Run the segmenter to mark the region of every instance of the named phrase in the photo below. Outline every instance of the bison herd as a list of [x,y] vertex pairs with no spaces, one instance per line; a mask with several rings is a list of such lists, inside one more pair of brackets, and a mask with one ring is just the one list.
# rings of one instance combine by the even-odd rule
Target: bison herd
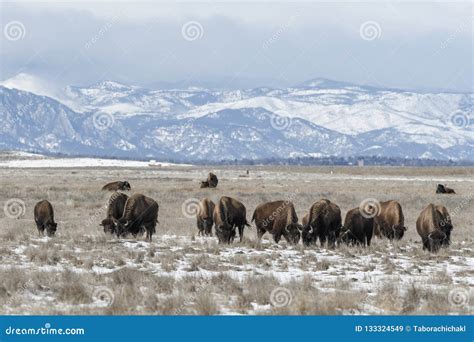
[[[384,202],[369,202],[347,211],[343,224],[340,207],[326,198],[313,203],[300,223],[293,202],[284,200],[262,203],[255,208],[250,222],[255,222],[259,242],[265,233],[271,234],[276,244],[283,238],[290,244],[299,244],[300,238],[305,246],[317,245],[318,239],[321,246],[332,248],[340,244],[370,246],[373,235],[383,238],[398,240],[402,239],[406,230],[402,208],[399,202],[392,200]],[[105,185],[102,190],[114,191],[108,202],[107,216],[101,223],[105,233],[123,237],[130,235],[137,237],[146,233],[146,240],[151,241],[158,222],[159,205],[155,200],[141,194],[135,194],[128,196],[120,191],[132,190],[130,184],[124,180]],[[231,244],[238,233],[240,242],[243,238],[245,226],[250,227],[247,217],[247,211],[245,205],[235,198],[222,196],[216,204],[208,198],[202,199],[197,207],[196,215],[198,235],[212,236],[214,231],[219,243]],[[420,214],[416,222],[416,229],[422,240],[423,248],[433,252],[449,245],[451,232],[453,228],[448,210],[442,205],[429,204]],[[54,220],[54,212],[51,203],[45,200],[37,203],[34,209],[34,216],[39,234],[43,235],[45,231],[48,236],[54,236],[57,226]],[[217,177],[210,173],[205,186],[217,187]]]

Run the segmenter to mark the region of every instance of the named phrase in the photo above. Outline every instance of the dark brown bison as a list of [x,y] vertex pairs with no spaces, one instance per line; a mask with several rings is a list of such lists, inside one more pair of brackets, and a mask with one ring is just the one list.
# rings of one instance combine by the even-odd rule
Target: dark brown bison
[[213,219],[213,215],[215,207],[215,205],[213,201],[207,198],[205,198],[200,201],[198,210],[196,214],[197,220],[198,234],[201,235],[212,236],[212,227],[214,223]]
[[438,184],[437,186],[436,193],[447,194],[456,194],[456,192],[452,189],[442,184]]
[[250,226],[247,221],[246,216],[246,208],[241,202],[233,198],[222,196],[215,207],[213,216],[214,220],[214,224],[219,243],[231,243],[235,237],[236,233],[235,228],[238,228],[239,232],[240,241],[242,241],[244,229],[245,226]]
[[388,200],[390,201],[381,202],[377,205],[376,214],[374,218],[374,234],[381,238],[385,237],[391,240],[394,239],[401,240],[404,234],[407,229],[404,225],[404,217],[402,209],[400,203],[394,200]]
[[358,244],[356,245],[370,246],[371,241],[373,232],[374,219],[367,213],[362,213],[360,208],[355,208],[348,211],[345,217],[344,224],[341,230],[340,241],[352,245]]
[[447,210],[444,206],[440,205],[429,204],[420,214],[416,222],[417,231],[422,239],[423,249],[427,249],[431,252],[435,252],[439,250],[440,247],[447,247],[450,243],[450,236],[453,228],[450,216]]
[[329,248],[334,248],[336,240],[339,236],[341,228],[341,221],[342,221],[340,208],[338,206],[327,199],[322,199],[312,205],[309,211],[308,220],[307,224],[304,226],[302,234],[303,242],[306,245],[310,245],[315,244],[318,238],[322,246],[324,246],[327,239]]
[[254,211],[252,218],[252,222],[255,221],[257,229],[258,240],[260,241],[265,232],[272,234],[275,242],[278,243],[283,236],[288,243],[295,244],[299,242],[301,232],[303,227],[298,222],[298,218],[292,202],[279,200],[281,201],[268,202],[261,204]]
[[102,190],[105,191],[120,191],[118,190],[125,191],[130,191],[131,189],[130,183],[126,181],[116,181],[107,184],[102,187]]
[[52,237],[55,233],[57,229],[57,224],[54,220],[54,213],[53,208],[50,202],[46,200],[42,200],[35,205],[34,210],[34,217],[35,221],[38,231],[39,235],[44,235],[45,229],[47,236]]
[[212,173],[209,173],[206,181],[202,181],[201,184],[201,188],[216,188],[218,183],[218,179],[216,175]]
[[118,237],[123,237],[129,234],[136,236],[146,231],[146,241],[152,241],[152,236],[155,232],[156,223],[158,222],[158,214],[159,208],[158,203],[154,200],[141,194],[135,194],[130,197],[126,201],[122,216],[118,220],[114,220],[115,225],[114,230]]
[[110,198],[109,200],[106,219],[102,220],[100,225],[104,227],[104,233],[115,234],[115,225],[114,220],[116,221],[122,217],[126,201],[127,201],[128,197],[125,193],[115,192]]

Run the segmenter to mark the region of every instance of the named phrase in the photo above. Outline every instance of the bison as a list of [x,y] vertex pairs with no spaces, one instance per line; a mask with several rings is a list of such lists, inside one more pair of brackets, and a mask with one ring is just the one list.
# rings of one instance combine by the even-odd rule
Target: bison
[[301,232],[303,227],[298,222],[298,218],[294,206],[292,202],[279,200],[281,201],[268,202],[261,204],[254,211],[252,218],[252,222],[255,221],[259,241],[261,241],[262,236],[267,232],[273,235],[274,243],[278,243],[283,236],[288,243],[295,244],[299,242]]
[[402,209],[400,203],[394,200],[388,200],[390,201],[380,202],[376,211],[374,219],[374,234],[381,238],[385,237],[391,240],[394,239],[401,240],[404,234],[407,229],[404,225],[404,217]]
[[34,217],[38,232],[40,236],[44,235],[44,231],[46,230],[47,236],[50,237],[54,236],[57,229],[57,224],[54,220],[54,213],[53,208],[50,202],[46,200],[42,200],[35,205],[34,210]]
[[373,233],[374,218],[367,213],[363,213],[360,208],[355,208],[348,211],[345,217],[344,224],[341,230],[341,234],[339,240],[347,244],[353,245],[356,244],[366,246],[370,246],[371,241]]
[[218,183],[218,179],[216,175],[212,173],[209,173],[206,181],[202,181],[201,184],[201,188],[216,188]]
[[215,205],[213,201],[207,198],[205,198],[200,201],[198,209],[196,215],[197,220],[198,234],[201,235],[212,236],[212,227],[214,223],[213,216]]
[[447,194],[456,194],[456,192],[452,189],[448,187],[447,186],[442,184],[438,184],[436,189],[436,193]]
[[336,240],[339,236],[341,228],[341,223],[342,221],[340,208],[329,200],[327,199],[322,199],[312,205],[309,211],[307,222],[304,226],[302,234],[303,242],[306,246],[315,244],[318,238],[322,246],[324,246],[327,240],[330,248],[334,248]]
[[158,203],[154,200],[141,194],[135,194],[128,198],[125,204],[122,216],[118,220],[114,220],[115,225],[114,230],[118,237],[122,237],[131,234],[136,237],[138,235],[146,231],[146,241],[152,241],[152,236],[155,232],[156,223],[158,222],[158,215],[159,207]]
[[230,244],[236,236],[235,228],[238,227],[240,240],[242,242],[244,229],[245,226],[250,226],[246,218],[246,207],[239,201],[230,197],[222,196],[215,207],[213,215],[216,234],[220,243],[226,243]]
[[104,227],[104,233],[115,234],[115,225],[114,221],[115,221],[121,218],[125,207],[125,204],[128,198],[127,194],[116,192],[110,197],[107,212],[107,218],[102,221],[100,225]]
[[416,222],[417,231],[422,239],[423,249],[427,249],[431,252],[437,252],[440,247],[447,247],[450,243],[450,236],[453,228],[450,216],[447,210],[444,206],[440,205],[429,204],[420,214]]
[[126,181],[116,181],[107,184],[102,187],[102,190],[105,191],[120,191],[118,190],[125,191],[130,191],[131,189],[130,183]]

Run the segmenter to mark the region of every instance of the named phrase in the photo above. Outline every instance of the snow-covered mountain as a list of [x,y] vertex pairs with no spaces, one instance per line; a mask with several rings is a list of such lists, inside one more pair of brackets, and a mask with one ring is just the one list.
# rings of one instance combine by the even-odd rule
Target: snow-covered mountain
[[[420,93],[358,85],[322,79],[315,79],[293,87],[284,89],[262,88],[235,90],[215,90],[198,88],[158,90],[126,85],[109,81],[86,87],[69,86],[55,99],[15,88],[15,84],[4,82],[0,89],[0,149],[32,150],[44,153],[57,152],[74,155],[90,154],[112,157],[168,159],[187,161],[200,160],[214,161],[240,159],[283,158],[301,156],[393,156],[397,157],[474,160],[474,136],[472,112],[473,95],[461,93]],[[29,84],[28,90],[36,89]]]

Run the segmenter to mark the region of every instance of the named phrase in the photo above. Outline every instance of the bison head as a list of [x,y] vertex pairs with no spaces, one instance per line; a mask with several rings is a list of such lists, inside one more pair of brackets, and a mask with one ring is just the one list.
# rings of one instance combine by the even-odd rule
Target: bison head
[[230,244],[234,239],[236,235],[236,233],[235,228],[227,223],[222,223],[224,224],[217,225],[215,226],[216,232],[217,238],[218,236],[219,243],[225,243]]
[[288,242],[292,244],[298,244],[298,243],[300,239],[302,229],[303,231],[303,226],[297,223],[291,223],[290,225],[286,226],[283,232],[283,235]]
[[203,225],[204,231],[206,235],[212,235],[213,218],[212,217],[208,217],[203,219]]
[[119,237],[123,237],[127,235],[128,231],[129,221],[124,219],[120,219],[115,221],[115,232],[118,238]]
[[51,223],[46,224],[46,233],[48,237],[53,237],[55,235],[57,228],[57,223],[53,222],[49,222]]
[[131,186],[129,182],[128,181],[124,181],[123,183],[122,181],[122,186],[121,190],[125,191],[129,191],[131,190]]
[[407,227],[401,225],[392,228],[393,232],[393,238],[397,240],[401,240],[403,238],[404,234],[407,229]]
[[104,232],[104,233],[109,234],[114,234],[116,230],[116,223],[112,218],[103,219],[100,225],[103,226]]
[[301,235],[302,237],[303,244],[307,246],[311,245],[316,243],[317,239],[316,229],[311,226],[312,225],[308,224],[303,227]]
[[444,237],[442,243],[443,246],[448,246],[450,243],[450,238],[451,232],[453,228],[451,221],[448,219],[449,220],[445,220],[441,221],[439,225],[441,230],[444,233]]

